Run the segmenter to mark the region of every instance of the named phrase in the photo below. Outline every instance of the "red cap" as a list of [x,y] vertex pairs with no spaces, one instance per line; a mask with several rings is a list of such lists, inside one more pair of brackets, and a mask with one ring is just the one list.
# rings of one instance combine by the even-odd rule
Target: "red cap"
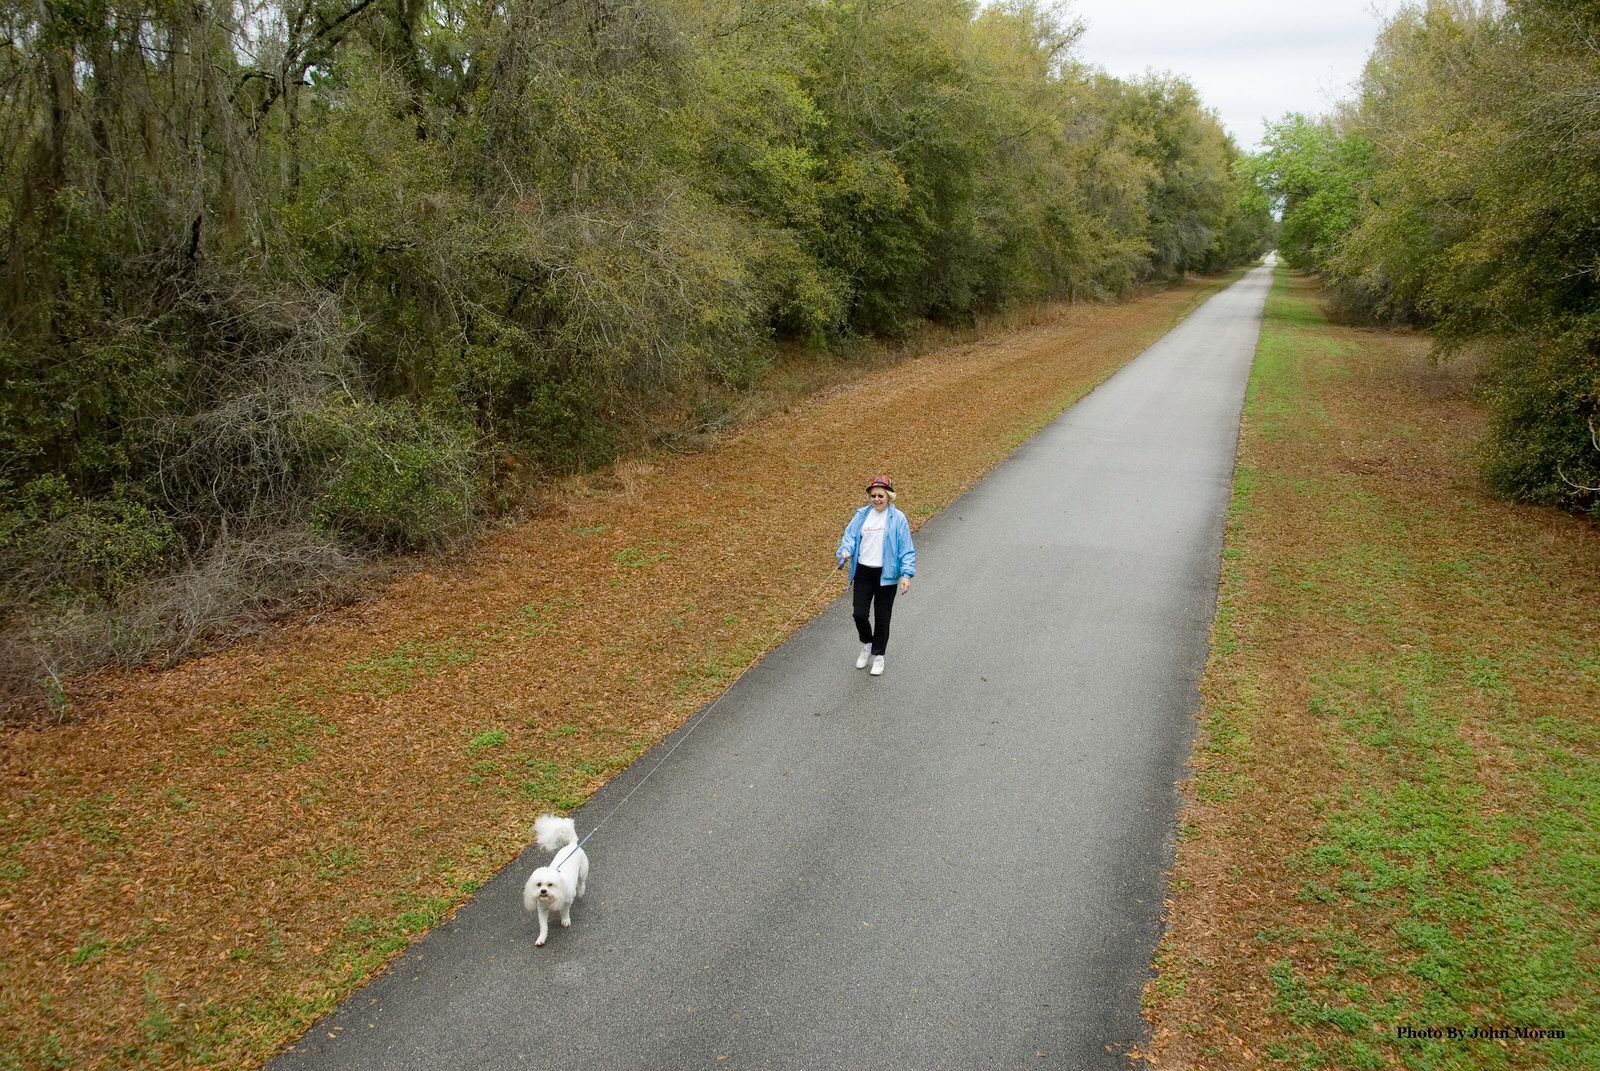
[[893,485],[888,476],[884,475],[877,475],[869,484],[867,488],[869,492],[874,488],[881,487],[890,492],[894,490]]

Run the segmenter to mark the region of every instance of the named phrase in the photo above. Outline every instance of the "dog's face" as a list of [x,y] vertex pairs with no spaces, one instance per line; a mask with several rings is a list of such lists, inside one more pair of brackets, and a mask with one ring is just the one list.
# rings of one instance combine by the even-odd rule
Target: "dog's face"
[[540,867],[530,876],[530,887],[535,901],[550,907],[559,907],[572,899],[572,880],[553,867]]

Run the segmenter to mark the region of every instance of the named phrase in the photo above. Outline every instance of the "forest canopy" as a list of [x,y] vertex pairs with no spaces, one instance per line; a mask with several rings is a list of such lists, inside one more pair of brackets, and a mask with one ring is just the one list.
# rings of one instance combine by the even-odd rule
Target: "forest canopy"
[[1076,23],[1046,6],[931,0],[184,0],[0,0],[0,221],[6,241],[0,353],[0,539],[11,659],[55,679],[94,659],[180,656],[216,627],[324,590],[369,555],[454,542],[515,498],[529,476],[577,471],[713,418],[716,399],[750,388],[786,341],[826,351],[848,337],[898,335],[922,320],[957,322],[1023,302],[1124,296],[1139,282],[1236,265],[1261,253],[1270,224],[1267,201],[1217,120],[1182,78],[1111,79],[1075,59]]

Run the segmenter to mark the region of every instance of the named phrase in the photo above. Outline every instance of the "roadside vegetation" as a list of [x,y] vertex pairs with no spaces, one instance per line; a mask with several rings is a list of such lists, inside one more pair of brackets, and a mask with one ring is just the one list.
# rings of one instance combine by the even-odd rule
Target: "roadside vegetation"
[[1402,9],[1380,36],[1354,97],[1323,118],[1290,115],[1268,129],[1265,150],[1247,165],[1283,212],[1279,248],[1289,265],[1320,277],[1279,272],[1247,399],[1199,737],[1180,833],[1168,928],[1147,995],[1158,1066],[1209,1068],[1577,1069],[1600,1065],[1600,622],[1600,205],[1600,17],[1594,5],[1544,0],[1481,4],[1435,1]]
[[1204,1069],[1576,1069],[1600,1066],[1600,561],[1600,529],[1581,518],[1495,498],[1474,472],[1475,445],[1494,418],[1476,398],[1473,367],[1435,362],[1426,337],[1333,324],[1313,278],[1279,269],[1250,383],[1224,551],[1222,590],[1202,692],[1202,720],[1182,817],[1166,934],[1147,995],[1156,1066]]
[[260,1064],[523,851],[534,814],[573,807],[730,684],[762,652],[843,591],[832,550],[867,473],[895,473],[903,506],[916,526],[950,502],[1036,430],[1158,339],[1228,278],[1193,281],[1119,305],[1073,304],[1037,310],[988,337],[960,338],[913,359],[863,355],[870,377],[849,376],[728,436],[712,450],[634,458],[562,481],[538,515],[485,537],[473,551],[413,570],[376,597],[164,671],[107,672],[70,683],[73,722],[5,733],[0,751],[0,1069],[248,1068]]
[[375,556],[457,543],[525,502],[528,486],[724,428],[764,371],[787,353],[849,361],[861,338],[898,338],[925,321],[954,325],[1036,301],[1126,298],[1137,284],[1246,262],[1261,250],[1269,209],[1216,120],[1181,78],[1114,79],[1075,60],[1076,24],[1046,6],[961,0],[511,0],[88,0],[62,4],[0,0],[0,228],[6,241],[0,322],[0,692],[59,717],[70,678],[95,664],[177,661],[288,608],[323,601]]
[[1443,357],[1480,368],[1490,418],[1478,464],[1490,485],[1517,501],[1551,505],[1600,518],[1600,118],[1600,6],[1569,0],[1508,0],[1502,4],[1433,0],[1403,9],[1380,36],[1355,97],[1326,118],[1290,115],[1268,132],[1266,149],[1251,165],[1283,209],[1281,251],[1291,265],[1323,274],[1340,315],[1370,322],[1426,326]]

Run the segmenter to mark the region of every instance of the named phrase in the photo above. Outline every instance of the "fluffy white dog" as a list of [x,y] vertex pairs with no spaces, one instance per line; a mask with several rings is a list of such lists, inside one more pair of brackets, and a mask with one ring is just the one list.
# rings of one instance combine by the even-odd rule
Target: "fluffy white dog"
[[524,908],[530,913],[537,912],[539,929],[536,946],[542,946],[547,938],[549,912],[558,911],[562,927],[569,927],[572,903],[584,894],[589,868],[588,856],[579,845],[574,820],[554,815],[541,815],[534,821],[535,841],[539,848],[556,853],[550,865],[537,868],[526,882],[523,893]]

